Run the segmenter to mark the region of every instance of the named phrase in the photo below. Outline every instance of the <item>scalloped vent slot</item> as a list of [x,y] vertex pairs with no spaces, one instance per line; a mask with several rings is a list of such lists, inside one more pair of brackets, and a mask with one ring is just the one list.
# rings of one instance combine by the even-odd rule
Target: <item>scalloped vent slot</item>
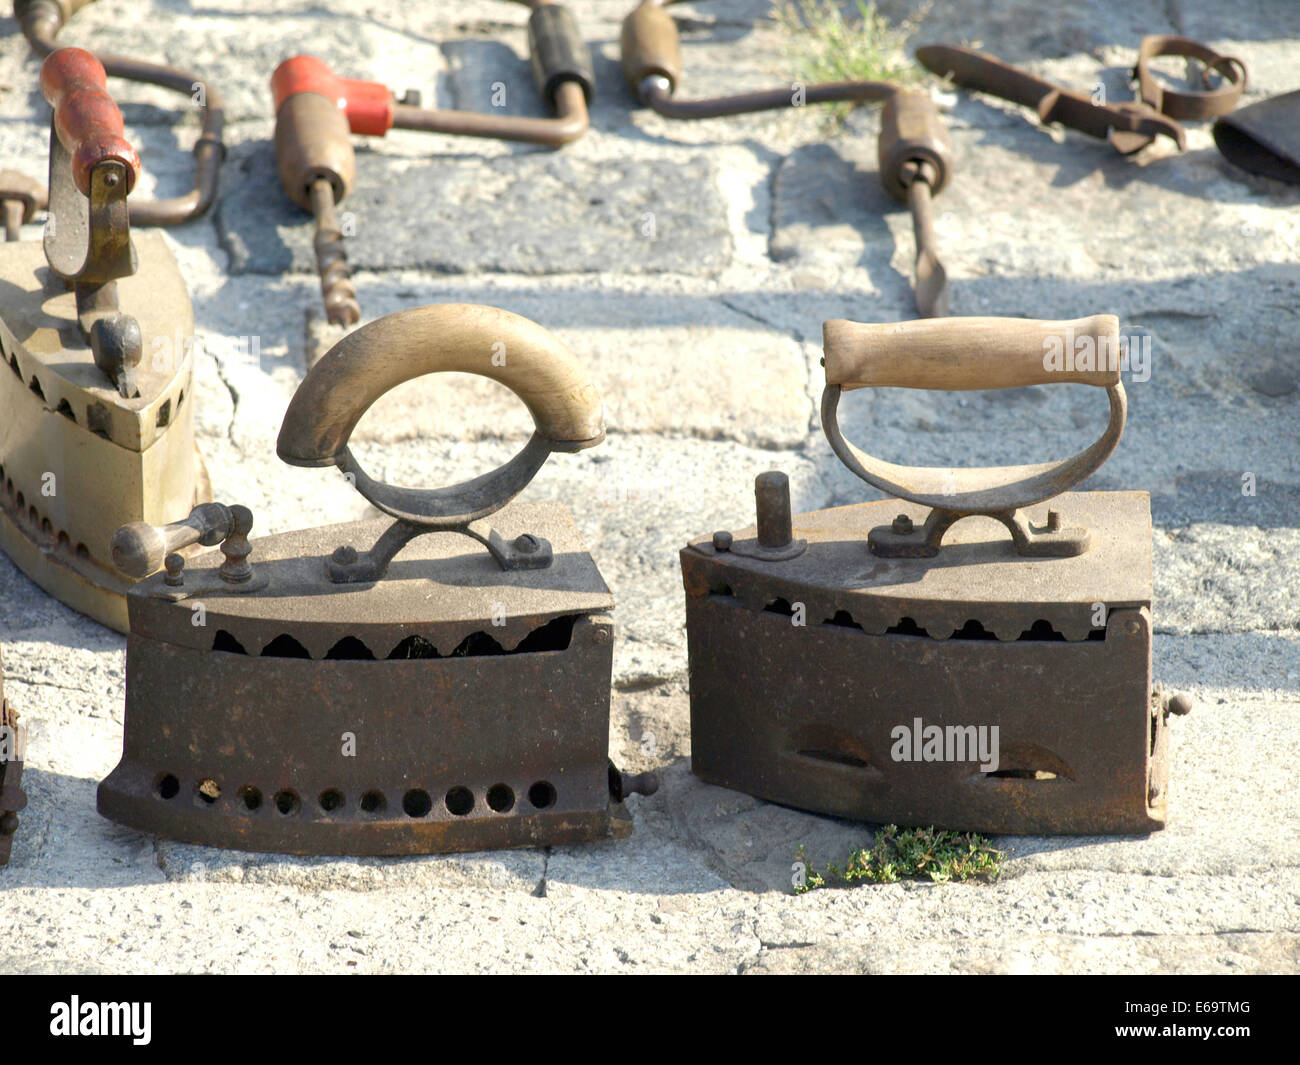
[[764,612],[768,612],[790,617],[794,616],[794,610],[790,602],[783,598],[777,598],[768,603],[764,608]]
[[106,439],[110,439],[111,418],[108,409],[105,405],[97,403],[87,407],[87,427],[89,431]]
[[862,630],[862,626],[855,621],[847,611],[840,610],[832,617],[823,622],[825,625]]
[[33,376],[29,385],[30,390],[44,402],[45,396],[43,390],[37,377]]
[[226,630],[220,628],[213,638],[212,650],[244,655],[248,654],[243,645]]
[[374,660],[376,655],[360,640],[353,636],[344,636],[324,656],[326,660]]
[[734,593],[732,587],[727,583],[709,587],[708,595],[711,597],[715,596],[719,597],[734,598]]
[[885,630],[887,635],[897,635],[927,637],[929,632],[922,628],[911,617],[903,617],[897,624],[889,627]]
[[556,618],[532,631],[518,644],[513,653],[530,653],[567,650],[571,644],[573,629],[580,615],[568,615]]
[[288,634],[281,634],[263,647],[261,653],[262,657],[273,657],[306,659],[311,657],[306,648],[298,641]]
[[167,399],[159,408],[156,417],[156,428],[164,428],[169,425],[171,418],[171,400]]

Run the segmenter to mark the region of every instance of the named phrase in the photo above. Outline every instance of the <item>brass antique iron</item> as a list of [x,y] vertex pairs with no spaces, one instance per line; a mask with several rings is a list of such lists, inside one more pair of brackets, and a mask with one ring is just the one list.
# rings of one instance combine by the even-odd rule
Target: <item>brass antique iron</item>
[[[1139,93],[1135,100],[1110,103],[1091,94],[1063,87],[976,50],[946,45],[928,45],[917,49],[916,60],[937,76],[953,78],[953,83],[1035,109],[1042,123],[1055,122],[1097,138],[1106,138],[1121,154],[1133,154],[1152,143],[1158,135],[1169,138],[1183,151],[1186,147],[1186,135],[1180,120],[1206,119],[1227,114],[1235,108],[1247,84],[1247,71],[1240,58],[1222,55],[1198,41],[1176,36],[1148,35],[1140,44],[1137,64],[1132,72]],[[1163,87],[1150,69],[1150,60],[1165,55],[1199,61],[1204,92],[1179,92]],[[1211,85],[1210,74],[1219,74],[1220,84]]]
[[[556,503],[511,503],[553,451],[579,452],[604,440],[602,401],[582,368],[554,336],[525,318],[491,307],[446,304],[403,311],[368,324],[340,341],[310,370],[288,407],[277,445],[280,459],[295,466],[336,466],[385,517],[247,540],[253,517],[244,507],[208,504],[171,526],[127,525],[113,540],[114,559],[130,575],[166,570],[141,582],[131,592],[123,757],[98,790],[98,810],[113,821],[171,838],[243,850],[330,854],[411,854],[576,842],[630,833],[623,797],[658,787],[653,777],[620,774],[608,759],[613,600],[565,507]],[[446,370],[492,377],[515,392],[532,412],[536,429],[523,451],[503,467],[457,486],[428,491],[390,486],[369,477],[348,448],[350,434],[370,404],[405,380]],[[187,564],[175,551],[185,544],[222,545]],[[491,354],[504,344],[502,366]]]
[[5,700],[4,693],[3,661],[0,657],[0,865],[7,864],[11,853],[13,838],[19,823],[18,813],[26,807],[27,799],[21,785],[26,742],[26,733],[17,713]]
[[275,143],[280,176],[286,193],[295,204],[314,215],[316,225],[315,250],[327,317],[334,325],[352,325],[361,317],[349,270],[336,208],[355,184],[355,158],[349,135],[383,136],[392,128],[515,141],[560,147],[581,137],[588,130],[588,107],[595,88],[590,54],[570,10],[551,0],[514,0],[530,8],[528,39],[533,79],[555,118],[529,118],[420,107],[417,94],[408,92],[397,102],[391,90],[381,83],[337,77],[323,60],[304,54],[286,60],[272,73],[271,86],[276,118]]
[[153,234],[131,236],[127,202],[140,168],[134,148],[124,139],[120,111],[106,92],[104,69],[89,52],[68,47],[54,52],[42,67],[41,88],[54,110],[50,142],[50,208],[43,241],[0,244],[0,278],[5,284],[0,317],[0,546],[31,579],[72,607],[122,632],[128,627],[125,594],[129,585],[107,558],[109,541],[118,526],[137,520],[158,522],[209,497],[207,478],[194,444],[192,312],[183,277],[163,237]]
[[[193,188],[183,196],[160,200],[135,199],[129,204],[130,222],[138,226],[172,226],[203,215],[215,200],[220,169],[224,156],[223,132],[224,114],[222,98],[217,88],[195,72],[122,56],[95,54],[109,76],[165,88],[184,96],[190,106],[197,104],[201,117],[201,128],[193,148],[194,166]],[[76,12],[95,0],[13,0],[14,17],[35,54],[44,60],[57,48],[56,37],[64,25]],[[25,205],[26,222],[32,217],[24,178],[8,170],[0,174],[0,201],[4,206],[8,233],[10,202]]]
[[930,200],[949,182],[954,166],[951,138],[929,93],[906,89],[891,82],[860,80],[799,86],[798,94],[789,87],[685,101],[674,95],[683,76],[680,38],[675,21],[666,9],[676,0],[643,0],[623,21],[620,42],[623,72],[635,99],[662,116],[677,120],[705,119],[833,102],[883,102],[879,142],[879,179],[888,193],[911,210],[916,244],[915,299],[920,317],[939,317],[947,315],[947,278],[937,253]]
[[[696,539],[680,552],[687,604],[693,771],[707,781],[790,806],[861,820],[1002,833],[1146,833],[1165,825],[1169,769],[1168,713],[1187,713],[1190,701],[1151,688],[1152,560],[1150,504],[1146,492],[1067,492],[1099,467],[1119,442],[1126,414],[1117,318],[1099,315],[1068,322],[959,318],[876,325],[826,322],[823,429],[836,455],[865,482],[896,497],[791,516],[788,482],[779,472],[757,478],[757,526]],[[842,391],[857,388],[995,389],[1056,382],[1092,385],[1106,391],[1111,417],[1101,438],[1071,459],[1034,465],[965,469],[902,466],[866,455],[841,435],[837,413]]]

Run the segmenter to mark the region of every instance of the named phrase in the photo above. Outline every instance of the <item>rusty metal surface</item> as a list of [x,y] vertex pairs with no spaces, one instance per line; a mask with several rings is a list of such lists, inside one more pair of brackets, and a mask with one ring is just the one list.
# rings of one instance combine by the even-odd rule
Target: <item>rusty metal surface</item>
[[[498,512],[496,522],[510,536],[528,531],[553,543],[554,561],[545,569],[503,571],[486,551],[454,533],[433,533],[412,540],[379,583],[334,584],[325,562],[340,545],[372,543],[391,524],[383,519],[287,533],[254,542],[252,587],[223,586],[213,572],[229,559],[220,551],[207,552],[185,569],[182,577],[204,591],[190,599],[162,573],[141,582],[132,593],[123,761],[99,787],[99,811],[120,823],[173,838],[238,849],[327,854],[405,854],[563,843],[628,834],[631,825],[617,798],[644,783],[615,773],[607,757],[613,599],[562,505],[515,503]],[[355,757],[341,754],[344,733],[355,736]],[[202,603],[204,625],[193,625],[195,603]]]
[[27,798],[21,786],[26,737],[17,712],[6,701],[4,695],[3,660],[0,656],[0,865],[8,864],[13,840],[19,824],[18,813],[27,806]]
[[[807,551],[790,561],[768,562],[717,550],[712,538],[699,538],[681,552],[690,660],[693,770],[704,779],[791,806],[856,819],[1003,833],[1143,833],[1164,825],[1168,775],[1165,705],[1153,706],[1151,694],[1151,524],[1146,493],[1066,493],[1052,505],[1093,531],[1088,552],[1072,558],[1021,559],[1001,529],[977,518],[955,525],[939,559],[877,558],[868,548],[869,531],[903,513],[919,524],[926,512],[917,505],[888,500],[796,515],[792,534],[807,541]],[[912,726],[915,718],[939,727],[999,726],[1002,763],[988,775],[971,762],[893,761],[893,729]]]
[[1089,94],[1060,86],[1003,62],[995,57],[969,49],[943,45],[927,45],[916,49],[916,60],[939,77],[951,77],[956,85],[980,91],[1035,109],[1042,122],[1056,122],[1094,137],[1109,138],[1118,151],[1130,153],[1146,145],[1157,136],[1164,136],[1174,141],[1181,150],[1186,148],[1185,131],[1177,121],[1140,101],[1111,104],[1096,102]]
[[1216,121],[1213,130],[1216,145],[1226,160],[1248,172],[1293,184],[1300,184],[1300,89],[1252,104]]

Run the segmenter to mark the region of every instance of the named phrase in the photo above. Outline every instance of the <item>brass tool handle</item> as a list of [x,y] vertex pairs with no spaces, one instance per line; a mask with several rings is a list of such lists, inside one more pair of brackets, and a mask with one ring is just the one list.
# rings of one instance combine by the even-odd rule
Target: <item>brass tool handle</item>
[[[1126,420],[1126,398],[1120,378],[1118,320],[1113,314],[1057,322],[1002,318],[947,318],[873,325],[836,320],[824,324],[826,385],[822,402],[823,430],[836,454],[854,474],[888,494],[943,510],[970,513],[1014,510],[1052,498],[1096,471],[1117,446]],[[1058,382],[1105,386],[1111,411],[1104,435],[1086,449],[1063,461],[1030,465],[962,469],[895,465],[864,453],[844,438],[838,426],[837,409],[842,390],[866,387],[896,387],[951,390],[996,389]]]
[[[305,467],[335,465],[351,476],[362,495],[387,514],[430,529],[455,528],[497,510],[522,490],[552,451],[579,451],[604,439],[603,405],[584,368],[555,336],[532,321],[502,309],[468,304],[438,304],[398,312],[366,325],[343,338],[312,367],[288,405],[276,448],[284,462]],[[377,399],[406,380],[437,372],[464,372],[494,379],[514,392],[527,406],[537,427],[526,449],[503,467],[461,485],[433,490],[399,488],[369,479],[351,454],[347,442],[360,419]]]
[[110,548],[114,566],[130,577],[143,578],[163,568],[168,555],[196,543],[206,546],[214,546],[229,535],[233,527],[231,508],[216,502],[198,505],[185,520],[162,526],[154,526],[142,521],[130,523],[119,528],[111,540]]
[[943,318],[867,325],[844,320],[828,320],[823,327],[826,383],[844,388],[883,387],[948,390],[999,389],[1041,384],[1074,383],[1108,387],[1120,382],[1118,319],[1113,315],[1097,315],[1068,321],[1047,321],[991,317]]
[[92,170],[107,160],[117,160],[126,171],[127,191],[132,190],[139,174],[141,164],[135,149],[125,138],[123,119],[117,105],[108,93],[104,68],[92,53],[78,48],[61,48],[52,53],[43,63],[40,76],[41,92],[54,111],[54,125],[58,138],[71,157],[73,177],[78,190],[85,196],[90,196]]

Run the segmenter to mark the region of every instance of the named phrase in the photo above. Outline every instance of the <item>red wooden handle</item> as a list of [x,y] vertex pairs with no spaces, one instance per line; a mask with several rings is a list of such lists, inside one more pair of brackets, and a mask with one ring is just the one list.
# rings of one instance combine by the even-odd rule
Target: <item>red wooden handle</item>
[[107,93],[105,70],[94,55],[84,49],[65,47],[52,52],[42,65],[40,80],[43,95],[54,111],[54,123],[59,140],[71,155],[75,185],[83,194],[89,196],[92,170],[100,163],[113,158],[127,167],[128,192],[133,188],[141,166],[137,152],[125,138],[123,120],[117,105]]
[[299,92],[316,92],[330,100],[344,112],[352,132],[361,135],[384,136],[392,126],[394,117],[392,94],[383,83],[339,78],[324,61],[310,55],[299,55],[282,62],[273,73],[271,83],[274,107],[277,113],[286,99]]

